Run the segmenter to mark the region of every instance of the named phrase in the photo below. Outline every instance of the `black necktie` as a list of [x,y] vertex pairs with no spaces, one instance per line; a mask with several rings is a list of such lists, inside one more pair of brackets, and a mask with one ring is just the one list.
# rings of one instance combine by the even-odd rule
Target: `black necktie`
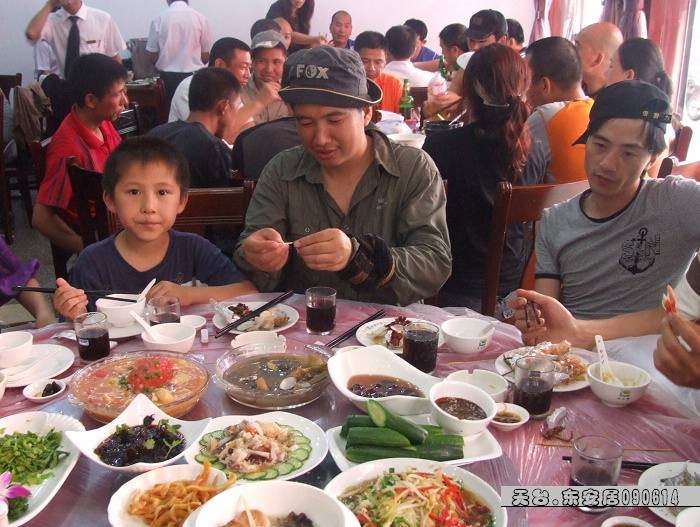
[[69,32],[67,42],[65,68],[65,77],[67,78],[74,60],[78,58],[80,45],[80,35],[77,23],[79,17],[74,15],[69,17],[72,23],[72,26]]

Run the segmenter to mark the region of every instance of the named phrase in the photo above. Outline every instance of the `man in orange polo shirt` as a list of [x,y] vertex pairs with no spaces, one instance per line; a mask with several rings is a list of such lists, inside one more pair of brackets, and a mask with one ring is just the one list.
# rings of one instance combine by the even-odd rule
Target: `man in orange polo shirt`
[[108,156],[120,142],[120,138],[112,124],[128,104],[125,85],[128,74],[123,65],[104,55],[95,53],[81,56],[73,64],[68,79],[68,87],[74,104],[70,113],[63,121],[53,138],[47,152],[46,167],[46,176],[40,187],[31,224],[53,243],[72,253],[80,252],[83,248],[81,236],[77,232],[78,221],[66,165],[67,159],[72,156],[78,157],[81,167],[101,173]]
[[388,44],[384,35],[375,31],[365,31],[358,35],[354,43],[354,49],[360,56],[368,79],[372,80],[382,89],[383,97],[377,109],[399,113],[399,103],[403,90],[403,80],[382,70],[386,65],[386,59]]

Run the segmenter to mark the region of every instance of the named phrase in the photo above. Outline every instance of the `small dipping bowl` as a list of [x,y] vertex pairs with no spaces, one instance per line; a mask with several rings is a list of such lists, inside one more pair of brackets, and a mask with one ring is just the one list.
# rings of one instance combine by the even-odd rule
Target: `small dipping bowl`
[[388,135],[389,138],[394,141],[407,146],[411,146],[417,148],[422,148],[424,142],[427,136],[417,133],[398,133]]
[[168,338],[175,339],[173,342],[157,342],[150,339],[149,335],[145,331],[141,335],[142,339],[147,349],[152,350],[162,350],[180,353],[185,353],[189,351],[193,344],[196,333],[196,328],[182,323],[165,323],[150,327],[151,331],[157,334]]
[[125,298],[137,300],[139,294],[114,294],[97,300],[96,303],[97,310],[105,314],[107,318],[108,323],[115,327],[127,327],[133,324],[134,320],[130,314],[130,310],[140,314],[142,313],[145,305],[145,298],[138,302],[127,302],[113,299],[112,297]]
[[[437,424],[450,433],[468,436],[479,434],[491,423],[497,411],[496,404],[488,393],[478,387],[462,382],[444,381],[435,385],[430,389],[429,396],[430,413]],[[476,420],[460,419],[439,408],[436,401],[445,397],[453,397],[467,400],[480,406],[486,414],[486,418]]]
[[15,366],[20,364],[28,358],[30,354],[33,342],[33,334],[23,331],[16,331],[14,332],[0,333],[0,368],[5,368]]
[[[529,413],[526,409],[521,407],[521,406],[510,403],[497,403],[497,411],[496,415],[489,425],[496,429],[503,431],[512,431],[524,425],[529,419]],[[511,423],[497,421],[498,417],[503,412],[510,414],[514,414],[521,420]]]
[[599,367],[599,361],[589,365],[587,371],[591,389],[596,396],[606,405],[612,407],[622,407],[635,401],[642,397],[650,384],[651,378],[648,372],[636,366],[626,363],[610,361],[609,364],[612,371],[626,386],[620,386],[605,382],[600,379]]
[[455,317],[442,323],[441,328],[447,345],[455,352],[465,354],[472,354],[477,353],[487,348],[495,331],[495,327],[493,327],[484,334],[480,334],[491,324],[491,322],[475,318],[467,317]]
[[445,379],[449,381],[464,382],[478,387],[490,395],[497,404],[505,401],[508,389],[509,383],[502,375],[487,370],[475,369],[470,373],[466,370],[459,371],[449,374]]
[[[28,384],[23,390],[23,395],[32,402],[39,403],[45,403],[60,397],[66,391],[66,384],[63,380],[55,379],[48,379]],[[45,387],[54,382],[60,387],[58,392],[48,396],[43,396],[41,395]]]
[[[605,520],[601,525],[601,527],[653,527],[652,525],[645,521],[641,519],[633,517],[627,516],[614,516]],[[699,524],[688,524],[688,527],[692,525],[696,527]],[[680,525],[677,521],[675,526],[680,527],[681,523]]]
[[[675,527],[696,527],[700,525],[700,507],[691,507],[680,512],[676,518]],[[639,524],[645,527],[647,525]]]
[[206,318],[198,315],[182,315],[180,318],[180,323],[191,326],[197,330],[201,329],[206,323]]

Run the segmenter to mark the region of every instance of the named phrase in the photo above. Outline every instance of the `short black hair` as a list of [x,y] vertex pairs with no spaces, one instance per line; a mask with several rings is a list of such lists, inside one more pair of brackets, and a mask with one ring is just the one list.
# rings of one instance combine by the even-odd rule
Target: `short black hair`
[[507,25],[507,33],[509,38],[513,38],[518,45],[523,45],[525,40],[524,35],[524,31],[521,25],[517,20],[510,18],[506,19]]
[[421,20],[412,18],[405,21],[404,25],[412,28],[417,34],[421,40],[426,40],[428,31],[427,25]]
[[526,57],[532,72],[533,83],[547,76],[555,85],[561,88],[570,88],[576,85],[580,85],[582,81],[582,63],[580,55],[573,43],[562,37],[555,36],[539,39],[532,43],[526,50]]
[[254,36],[263,31],[272,30],[279,32],[281,32],[281,26],[275,20],[271,19],[259,19],[252,24],[250,31],[250,35],[251,41]]
[[86,95],[93,94],[100,100],[113,88],[114,84],[120,81],[126,82],[129,74],[122,64],[112,58],[100,53],[92,53],[80,56],[73,62],[67,81],[71,102],[82,108],[85,104]]
[[211,67],[201,69],[193,75],[189,90],[189,104],[190,112],[197,111],[207,111],[211,110],[222,100],[230,100],[234,97],[240,94],[241,88],[239,82],[231,72],[222,68]]
[[190,183],[190,172],[188,163],[178,149],[165,139],[148,134],[124,139],[109,156],[106,162],[102,179],[103,189],[110,197],[114,197],[115,188],[125,171],[135,163],[143,164],[162,163],[174,172],[176,181],[181,191],[181,198],[187,193]]
[[210,52],[209,67],[214,67],[217,59],[222,59],[227,65],[233,58],[236,50],[242,50],[250,53],[251,50],[249,45],[239,39],[231,37],[225,37],[216,41],[213,45]]
[[404,25],[390,27],[386,34],[386,38],[388,46],[388,50],[396,60],[406,60],[410,59],[414,52],[417,44],[417,33],[411,28]]
[[359,53],[360,49],[381,49],[388,52],[388,45],[386,37],[377,31],[365,31],[356,36],[354,43],[354,50]]
[[[454,23],[446,26],[439,32],[439,37],[447,47],[457,46],[463,49],[466,44],[466,36],[465,34],[468,28],[464,24],[458,23]],[[466,48],[465,52],[469,50]]]

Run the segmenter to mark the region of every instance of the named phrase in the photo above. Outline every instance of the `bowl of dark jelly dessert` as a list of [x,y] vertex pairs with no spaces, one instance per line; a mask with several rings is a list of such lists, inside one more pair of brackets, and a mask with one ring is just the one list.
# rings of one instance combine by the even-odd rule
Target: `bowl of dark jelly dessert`
[[432,387],[429,393],[430,412],[433,418],[446,432],[466,436],[479,434],[490,424],[497,412],[497,407],[495,402],[488,393],[478,387],[461,382],[449,381],[444,381]]
[[289,345],[283,341],[248,344],[234,348],[219,358],[215,364],[214,383],[225,391],[235,401],[247,406],[269,410],[289,409],[307,404],[319,398],[330,382],[327,365],[329,356],[322,348],[314,349]]

